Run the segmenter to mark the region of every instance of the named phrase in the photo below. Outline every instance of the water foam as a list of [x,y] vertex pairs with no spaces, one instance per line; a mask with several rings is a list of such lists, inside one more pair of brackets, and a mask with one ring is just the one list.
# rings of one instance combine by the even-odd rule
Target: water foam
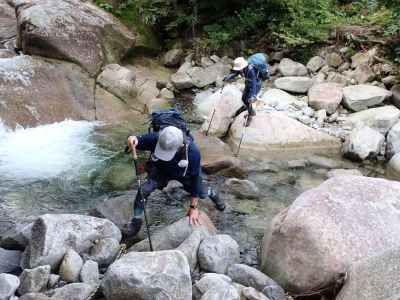
[[20,179],[44,179],[53,178],[69,172],[75,175],[83,168],[93,164],[98,160],[96,152],[96,145],[90,141],[90,137],[94,130],[98,124],[92,122],[67,120],[65,121],[26,129],[20,128],[13,130],[8,129],[0,122],[0,174],[1,178]]

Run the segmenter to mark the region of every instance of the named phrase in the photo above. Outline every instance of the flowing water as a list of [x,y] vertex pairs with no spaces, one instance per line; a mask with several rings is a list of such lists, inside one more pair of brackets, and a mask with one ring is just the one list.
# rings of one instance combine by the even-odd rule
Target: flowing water
[[[43,213],[58,213],[62,212],[83,213],[94,207],[100,196],[120,192],[130,187],[135,187],[131,161],[121,151],[128,133],[126,129],[109,127],[99,123],[69,120],[28,129],[18,128],[12,131],[0,123],[0,221],[28,221]],[[249,179],[256,183],[262,194],[260,200],[241,200],[227,193],[221,194],[229,205],[225,213],[217,212],[207,201],[204,206],[220,231],[231,235],[240,243],[243,261],[256,266],[256,248],[267,225],[273,216],[286,207],[303,191],[316,186],[326,179],[326,171],[316,167],[298,168],[285,168],[276,163],[272,167],[259,169],[263,171],[251,172]],[[183,205],[175,199],[183,197],[164,197],[160,191],[150,205],[152,228],[159,227],[178,219],[186,212]],[[206,180],[212,185],[218,185],[225,179],[210,175]],[[138,125],[138,132],[144,132],[144,128]],[[263,162],[257,161],[259,167]]]

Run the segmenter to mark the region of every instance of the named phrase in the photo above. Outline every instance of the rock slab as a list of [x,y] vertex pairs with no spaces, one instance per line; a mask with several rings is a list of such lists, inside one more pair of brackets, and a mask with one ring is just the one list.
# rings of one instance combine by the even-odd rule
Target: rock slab
[[359,111],[367,109],[369,107],[377,105],[381,103],[392,96],[391,92],[385,89],[378,87],[370,85],[360,84],[361,85],[348,86],[343,89],[343,100],[346,107],[354,111]]

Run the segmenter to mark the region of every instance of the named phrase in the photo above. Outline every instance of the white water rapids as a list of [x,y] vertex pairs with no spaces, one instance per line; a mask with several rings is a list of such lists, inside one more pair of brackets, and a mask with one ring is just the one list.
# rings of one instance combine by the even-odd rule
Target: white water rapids
[[43,125],[28,129],[20,128],[13,130],[8,129],[0,121],[0,175],[3,179],[20,180],[24,181],[27,180],[50,179],[70,172],[76,174],[81,169],[93,164],[98,158],[96,154],[96,145],[88,140],[98,124],[92,122],[67,120],[62,122],[47,125]]

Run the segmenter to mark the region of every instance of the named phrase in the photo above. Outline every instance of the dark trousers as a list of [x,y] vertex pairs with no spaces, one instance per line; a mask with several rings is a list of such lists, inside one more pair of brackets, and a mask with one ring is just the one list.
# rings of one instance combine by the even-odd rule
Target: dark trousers
[[[250,92],[250,88],[246,85],[242,95],[242,101],[244,105],[236,112],[235,117],[236,117],[246,110],[247,110],[250,116],[255,115],[255,112],[252,106],[252,102],[250,101],[251,97]],[[261,83],[260,81],[257,85],[256,95],[257,94],[258,94],[261,89]]]
[[[144,208],[145,202],[143,198],[147,200],[150,195],[154,190],[158,189],[162,189],[167,186],[168,182],[172,180],[176,180],[182,184],[184,190],[190,193],[191,191],[191,182],[190,178],[185,177],[181,178],[169,178],[154,168],[148,174],[148,178],[141,187],[141,191],[137,192],[134,204],[134,218],[142,218],[144,214]],[[208,196],[207,190],[203,183],[201,183],[201,190],[199,198],[204,199]]]

